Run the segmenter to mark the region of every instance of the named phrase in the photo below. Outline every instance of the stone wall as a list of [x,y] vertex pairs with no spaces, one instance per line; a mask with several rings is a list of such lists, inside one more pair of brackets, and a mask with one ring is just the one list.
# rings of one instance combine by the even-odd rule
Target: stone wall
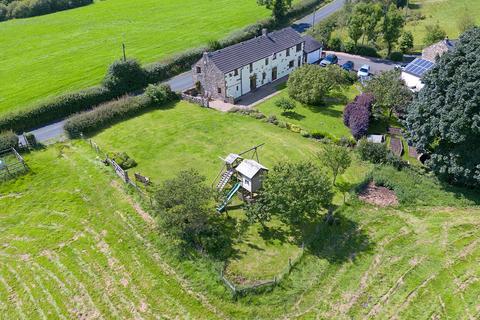
[[[192,67],[192,72],[194,83],[200,81],[202,87],[201,90],[201,94],[208,97],[215,99],[223,100],[227,97],[225,96],[226,91],[224,78],[224,74],[210,61],[206,55]],[[200,73],[199,74],[197,68],[200,68]]]

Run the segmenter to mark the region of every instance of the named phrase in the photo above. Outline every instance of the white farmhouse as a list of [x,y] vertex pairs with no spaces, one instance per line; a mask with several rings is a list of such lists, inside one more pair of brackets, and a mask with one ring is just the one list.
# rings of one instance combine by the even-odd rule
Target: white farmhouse
[[264,85],[286,76],[296,68],[302,66],[304,62],[304,49],[305,41],[300,34],[291,28],[286,28],[281,30],[269,33],[264,29],[261,36],[243,42],[211,53],[207,52],[202,57],[192,68],[194,82],[200,86],[203,95],[213,99],[222,100],[233,104],[242,96]]

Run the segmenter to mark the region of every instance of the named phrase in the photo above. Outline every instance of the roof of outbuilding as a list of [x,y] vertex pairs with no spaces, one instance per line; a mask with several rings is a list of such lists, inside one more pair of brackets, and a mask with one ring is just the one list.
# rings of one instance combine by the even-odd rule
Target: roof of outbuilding
[[305,41],[304,51],[307,53],[310,53],[318,50],[322,48],[322,44],[312,37],[308,35],[303,36],[303,38]]
[[416,58],[405,67],[404,72],[408,73],[420,78],[428,71],[434,67],[435,63],[431,62],[431,61],[419,58]]
[[249,159],[244,159],[236,169],[239,173],[246,177],[250,179],[254,177],[259,171],[264,170],[268,170],[268,169],[257,162],[253,160]]
[[208,53],[208,57],[216,66],[222,72],[226,73],[262,59],[274,54],[292,47],[303,42],[303,38],[294,30],[290,27],[284,29],[266,34],[219,50],[214,52]]

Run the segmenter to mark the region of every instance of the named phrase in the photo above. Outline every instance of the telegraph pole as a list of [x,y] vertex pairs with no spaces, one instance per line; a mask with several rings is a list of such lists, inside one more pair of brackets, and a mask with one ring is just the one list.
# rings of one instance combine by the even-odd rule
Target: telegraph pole
[[315,22],[317,7],[315,7],[313,13],[312,29],[314,32],[315,30]]

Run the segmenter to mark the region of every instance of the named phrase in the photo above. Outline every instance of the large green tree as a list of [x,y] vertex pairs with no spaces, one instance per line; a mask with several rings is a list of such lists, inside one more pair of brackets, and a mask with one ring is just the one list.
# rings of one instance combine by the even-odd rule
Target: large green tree
[[317,217],[321,209],[329,207],[331,203],[333,195],[332,190],[332,183],[326,174],[316,166],[309,162],[302,162],[296,163],[284,162],[276,165],[268,174],[263,183],[263,188],[258,200],[254,204],[247,207],[247,215],[254,220],[261,221],[264,219],[269,219],[272,215],[276,215],[284,222],[295,228],[302,228],[309,221]]
[[285,17],[287,14],[288,10],[291,6],[292,4],[292,0],[257,0],[258,5],[266,6],[267,8],[272,10],[272,15],[276,21],[282,21]]
[[349,150],[345,147],[333,144],[334,143],[328,143],[323,145],[322,149],[317,155],[319,159],[325,166],[331,170],[333,177],[333,185],[335,185],[336,179],[339,174],[343,174],[350,165],[352,161],[351,156]]
[[394,111],[396,114],[403,114],[406,108],[412,99],[412,93],[401,78],[401,71],[397,70],[392,70],[383,72],[368,82],[364,92],[371,92],[375,99],[375,112],[380,113],[387,112],[389,121]]
[[288,79],[287,86],[290,97],[305,104],[317,105],[322,103],[324,97],[333,90],[333,89],[343,85],[348,84],[348,73],[335,65],[331,65],[324,68],[317,65],[305,65],[292,72]]
[[395,5],[391,4],[386,11],[384,15],[383,28],[382,33],[383,31],[383,39],[387,47],[388,54],[389,56],[394,45],[400,37],[403,29],[404,23],[404,18],[402,13]]
[[213,206],[213,196],[211,188],[205,185],[205,177],[201,176],[195,171],[181,171],[175,178],[166,181],[154,192],[155,204],[154,209],[156,212],[160,224],[167,233],[182,244],[196,247],[200,246],[204,247],[204,243],[205,235],[211,233],[211,228],[213,224],[212,212],[214,214],[215,210]]
[[423,79],[425,86],[420,92],[409,107],[405,123],[411,139],[416,147],[431,154],[431,158],[427,163],[436,173],[453,183],[477,187],[480,186],[480,46],[480,28],[476,27],[463,34],[455,49],[441,56],[436,65]]

